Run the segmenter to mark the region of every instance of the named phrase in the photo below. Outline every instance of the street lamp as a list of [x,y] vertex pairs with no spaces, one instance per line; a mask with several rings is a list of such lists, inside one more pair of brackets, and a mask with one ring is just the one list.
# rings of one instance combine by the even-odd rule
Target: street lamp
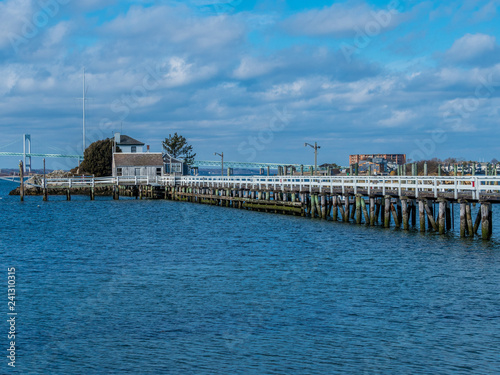
[[315,141],[314,146],[308,143],[304,143],[304,147],[309,146],[313,148],[315,152],[315,162],[314,173],[316,173],[317,169],[317,153],[320,146],[317,145],[317,141],[316,143]]
[[224,176],[224,169],[223,160],[224,156],[222,151],[222,153],[219,153],[215,152],[214,155],[218,155],[221,156],[221,176]]

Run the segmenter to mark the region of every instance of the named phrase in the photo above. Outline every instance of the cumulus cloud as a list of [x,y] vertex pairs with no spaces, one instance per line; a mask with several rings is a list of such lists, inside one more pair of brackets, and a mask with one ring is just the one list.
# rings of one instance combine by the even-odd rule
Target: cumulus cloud
[[490,65],[498,62],[498,58],[500,57],[500,48],[494,36],[479,33],[477,34],[467,34],[456,40],[448,51],[444,55],[445,60],[452,63],[460,63],[482,65]]
[[407,123],[411,120],[415,118],[417,116],[412,111],[408,110],[398,111],[400,110],[394,110],[389,118],[383,119],[378,121],[379,126],[391,128],[403,125]]
[[[425,43],[432,33],[420,33],[417,37],[405,38],[405,32],[416,31],[412,24],[391,32],[408,14],[394,11],[391,18],[384,21],[386,34],[379,39],[378,48],[363,51],[350,64],[342,55],[337,37],[354,35],[356,28],[365,28],[382,10],[366,3],[348,1],[320,9],[271,13],[270,23],[257,21],[265,18],[260,8],[253,12],[237,11],[222,15],[197,10],[180,1],[116,2],[109,0],[102,2],[91,0],[84,7],[70,1],[20,53],[0,59],[0,125],[4,139],[19,139],[23,131],[32,135],[38,151],[43,152],[55,147],[70,153],[81,152],[81,101],[82,67],[86,66],[89,102],[87,108],[88,142],[111,135],[112,130],[122,129],[128,134],[151,144],[154,150],[159,150],[161,138],[172,131],[179,131],[192,141],[201,159],[210,157],[216,147],[235,160],[245,160],[246,155],[239,154],[237,145],[275,121],[276,111],[289,113],[292,120],[287,123],[285,131],[257,155],[255,161],[304,162],[303,140],[316,134],[335,134],[322,138],[322,148],[333,151],[320,157],[345,164],[344,157],[353,152],[365,152],[374,140],[384,140],[381,134],[387,127],[400,143],[397,151],[406,152],[416,136],[441,125],[449,132],[461,133],[475,128],[494,133],[497,126],[497,109],[500,98],[500,64],[494,64],[493,56],[498,47],[492,30],[489,35],[471,32],[457,40],[445,41],[451,48],[437,58]],[[0,2],[0,28],[6,32],[22,25],[23,17],[31,17],[38,3],[20,0]],[[482,80],[491,83],[481,86],[480,107],[459,123],[455,119],[461,116],[460,105],[471,105],[463,100],[475,93]],[[385,41],[401,46],[409,44],[420,54],[411,58],[422,62],[416,64],[395,54],[395,48],[382,48]],[[443,123],[443,113],[452,110],[454,123]],[[6,34],[2,33],[4,50],[11,50]],[[279,14],[296,14],[280,18],[284,23],[273,26]],[[451,156],[457,143],[445,151]],[[292,33],[308,38],[296,38]]]
[[378,34],[382,31],[391,29],[398,25],[403,19],[400,13],[395,9],[373,9],[365,3],[360,3],[348,2],[346,3],[337,3],[321,9],[313,9],[292,16],[281,24],[284,29],[293,34],[315,36],[331,36],[340,37],[353,36],[361,30],[369,33],[374,33]]
[[32,23],[31,19],[36,9],[34,1],[30,0],[8,0],[6,1],[0,2],[0,48],[3,49],[7,47],[12,47],[12,43],[15,43],[16,38],[24,37],[26,33],[25,25]]

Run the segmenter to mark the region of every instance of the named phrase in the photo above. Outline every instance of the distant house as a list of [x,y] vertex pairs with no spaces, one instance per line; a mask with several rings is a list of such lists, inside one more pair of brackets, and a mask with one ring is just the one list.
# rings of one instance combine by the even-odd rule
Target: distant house
[[363,160],[370,159],[384,159],[388,162],[392,162],[398,165],[406,164],[406,154],[358,154],[354,155],[349,155],[349,165],[352,165],[358,163]]
[[174,173],[182,175],[189,175],[190,173],[190,167],[183,160],[176,158],[172,157],[168,154],[164,154],[163,157],[163,162],[164,160],[166,174]]
[[144,143],[141,142],[137,140],[126,135],[122,135],[119,133],[115,133],[114,137],[115,145],[115,146],[120,148],[122,153],[142,153],[143,151]]
[[362,172],[366,172],[371,171],[371,173],[378,174],[382,174],[386,172],[387,168],[387,160],[380,158],[367,158],[369,159],[364,159],[360,161],[359,162],[359,171]]
[[145,177],[147,176],[154,179],[157,176],[165,176],[165,166],[162,153],[113,153],[113,176],[141,176]]

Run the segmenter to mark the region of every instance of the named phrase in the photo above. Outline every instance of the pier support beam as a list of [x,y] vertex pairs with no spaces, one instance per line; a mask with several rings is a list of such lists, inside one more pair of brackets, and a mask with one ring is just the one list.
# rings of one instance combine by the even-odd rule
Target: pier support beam
[[428,220],[433,230],[438,231],[438,227],[434,219],[431,207],[429,206],[429,202],[426,202],[425,206],[424,204],[424,207],[426,211]]
[[469,236],[472,237],[474,236],[474,232],[472,219],[471,210],[471,205],[470,203],[466,203],[465,207],[466,219],[466,229],[468,233]]
[[466,236],[466,204],[463,200],[459,202],[460,206],[460,237],[462,237],[462,238]]
[[389,228],[390,226],[390,217],[391,201],[391,197],[389,196],[385,196],[384,199],[384,228]]
[[370,218],[366,207],[366,203],[364,198],[362,197],[360,197],[361,204],[361,208],[363,212],[365,221],[365,225],[370,225]]
[[424,202],[423,200],[419,200],[419,218],[420,228],[420,232],[425,232],[425,213]]
[[344,212],[343,221],[345,222],[349,222],[350,210],[350,203],[349,196],[347,195],[345,196],[344,197],[345,202],[344,207],[345,205]]
[[491,238],[492,232],[491,234],[492,224],[492,218],[491,203],[485,202],[481,202],[481,213],[482,235],[482,239],[484,240],[488,240]]
[[416,218],[417,208],[416,201],[414,200],[410,200],[411,215],[411,225],[412,227],[416,227]]
[[361,224],[361,197],[360,195],[356,195],[355,198],[355,216],[356,222],[357,224]]
[[370,219],[370,225],[373,226],[374,226],[376,221],[375,208],[375,199],[374,197],[370,197],[369,200]]
[[408,198],[406,197],[401,197],[401,205],[402,213],[403,229],[405,230],[409,230],[409,223],[408,204]]
[[440,235],[444,234],[446,229],[446,204],[447,204],[446,200],[442,200],[437,201],[439,202],[438,225],[438,230]]
[[[321,194],[321,216],[323,220],[326,220],[327,218],[327,211],[326,196],[323,194]],[[286,197],[286,192],[285,195]]]
[[393,203],[390,203],[390,207],[392,215],[394,220],[395,226],[396,228],[400,228],[400,222],[398,213]]
[[338,211],[337,202],[338,204],[337,196],[335,195],[331,197],[332,201],[332,219],[333,221],[337,221],[338,217]]
[[71,201],[71,195],[70,188],[67,188],[66,193],[66,195],[67,201]]

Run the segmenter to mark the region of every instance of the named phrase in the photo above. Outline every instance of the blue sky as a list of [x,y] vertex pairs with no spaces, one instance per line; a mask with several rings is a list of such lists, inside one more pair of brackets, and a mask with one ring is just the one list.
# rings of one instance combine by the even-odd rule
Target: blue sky
[[[346,164],[350,153],[407,153],[411,159],[458,157],[479,160],[499,158],[500,81],[499,0],[475,0],[442,2],[410,1],[275,1],[245,0],[138,1],[0,0],[0,151],[22,151],[22,133],[31,134],[34,152],[55,153],[82,153],[81,91],[83,66],[87,73],[87,143],[110,136],[117,130],[151,145],[153,151],[161,151],[161,140],[174,132],[186,135],[201,160],[212,160],[214,152],[223,152],[228,160],[261,162],[312,163],[314,154],[303,142],[320,144],[319,162]],[[50,159],[49,168],[71,168],[73,162]],[[18,158],[0,158],[1,168],[16,166]],[[39,167],[42,161],[34,160],[34,166]]]

